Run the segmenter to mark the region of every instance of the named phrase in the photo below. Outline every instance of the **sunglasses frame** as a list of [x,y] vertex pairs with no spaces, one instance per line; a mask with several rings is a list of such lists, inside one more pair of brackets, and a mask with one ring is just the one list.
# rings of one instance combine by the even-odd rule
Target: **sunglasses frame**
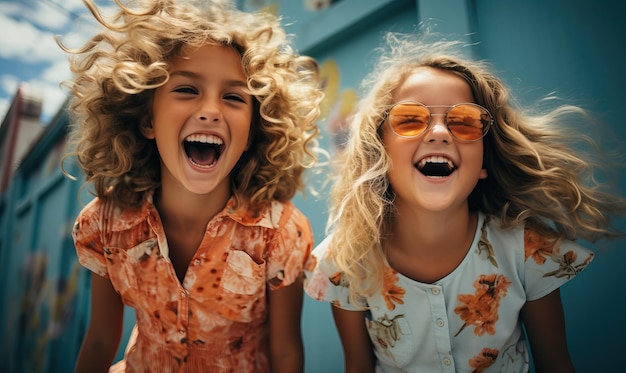
[[[483,138],[487,133],[493,124],[494,121],[493,116],[486,108],[478,104],[472,103],[460,103],[453,105],[425,105],[419,102],[413,101],[402,101],[392,105],[387,111],[381,125],[385,122],[387,122],[391,130],[396,136],[404,138],[416,138],[426,133],[431,128],[433,116],[444,116],[444,123],[448,131],[455,140],[468,143],[477,141]],[[489,117],[489,121],[482,130],[482,135],[476,139],[468,140],[457,137],[449,127],[447,117],[450,111],[459,106],[463,106],[465,105],[469,105],[477,107],[487,113]],[[428,122],[424,130],[417,134],[412,136],[402,135],[396,132],[390,121],[388,120],[392,110],[397,106],[406,104],[423,107],[427,109],[429,114]],[[449,108],[445,113],[435,114],[431,112],[430,108]]]

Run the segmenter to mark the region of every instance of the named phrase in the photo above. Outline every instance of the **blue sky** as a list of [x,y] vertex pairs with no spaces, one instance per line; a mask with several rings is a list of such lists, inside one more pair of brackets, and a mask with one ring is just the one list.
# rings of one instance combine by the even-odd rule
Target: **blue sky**
[[[57,34],[65,44],[71,47],[77,47],[95,32],[95,22],[80,0],[0,0],[0,120],[5,117],[12,99],[20,85],[27,85],[29,90],[43,98],[42,120],[45,125],[61,108],[66,95],[59,85],[61,81],[71,78],[66,54],[60,50],[53,37]],[[105,3],[113,4],[112,0]]]

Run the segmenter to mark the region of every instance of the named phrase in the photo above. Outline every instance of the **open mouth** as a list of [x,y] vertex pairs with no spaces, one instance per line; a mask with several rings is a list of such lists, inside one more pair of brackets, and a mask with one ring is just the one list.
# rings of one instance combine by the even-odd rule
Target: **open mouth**
[[441,156],[430,156],[424,158],[417,163],[416,167],[423,175],[431,177],[445,177],[449,175],[456,170],[456,167],[451,160],[445,157]]
[[193,134],[184,139],[183,145],[185,152],[189,160],[195,165],[199,167],[208,168],[216,164],[223,150],[223,140],[215,135]]

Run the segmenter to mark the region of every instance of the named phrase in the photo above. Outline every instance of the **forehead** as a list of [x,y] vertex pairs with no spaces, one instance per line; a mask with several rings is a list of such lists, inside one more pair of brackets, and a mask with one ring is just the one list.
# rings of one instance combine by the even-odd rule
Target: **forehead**
[[419,67],[408,74],[393,95],[394,102],[407,101],[414,101],[422,103],[426,105],[454,105],[463,102],[473,102],[473,96],[470,87],[464,79],[452,72],[428,67]]
[[199,46],[195,46],[189,45],[183,46],[177,56],[172,59],[171,64],[173,66],[187,65],[196,63],[201,64],[209,64],[213,61],[229,64],[239,67],[241,66],[241,55],[232,47],[227,45],[211,44],[206,44]]

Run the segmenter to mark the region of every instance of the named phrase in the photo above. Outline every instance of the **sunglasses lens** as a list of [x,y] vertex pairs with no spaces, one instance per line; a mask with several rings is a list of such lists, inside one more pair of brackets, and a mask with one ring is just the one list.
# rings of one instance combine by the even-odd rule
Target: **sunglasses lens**
[[401,136],[411,137],[416,136],[423,132],[427,127],[429,122],[430,114],[429,110],[424,106],[416,104],[400,104],[393,107],[389,113],[388,119],[392,129],[395,133]]
[[[446,123],[453,136],[462,141],[475,141],[483,137],[487,131],[492,121],[491,114],[484,108],[478,105],[466,103],[452,107],[446,114]],[[404,103],[393,106],[389,113],[388,120],[391,128],[397,135],[405,137],[415,137],[423,133],[428,127],[431,116],[431,114],[427,106],[415,103]]]
[[478,140],[483,136],[491,121],[491,115],[487,110],[479,106],[470,104],[462,104],[452,108],[447,115],[447,123],[448,127],[455,137],[461,140],[470,141]]

